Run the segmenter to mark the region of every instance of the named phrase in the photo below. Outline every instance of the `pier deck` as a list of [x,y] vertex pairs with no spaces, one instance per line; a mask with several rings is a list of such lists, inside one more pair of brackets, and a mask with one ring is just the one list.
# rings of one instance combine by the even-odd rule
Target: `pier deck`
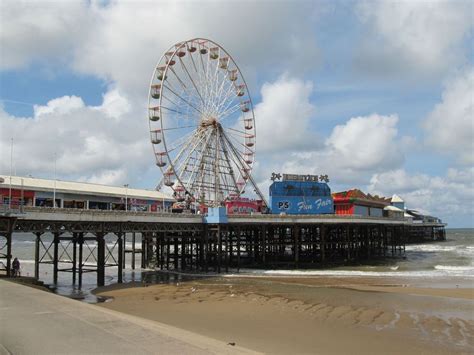
[[[26,208],[22,214],[0,215],[0,235],[6,242],[0,249],[0,256],[7,272],[11,269],[13,233],[32,233],[36,235],[35,250],[35,278],[39,277],[39,264],[48,264],[52,266],[53,282],[57,282],[59,272],[71,272],[73,284],[82,285],[82,275],[87,272],[97,273],[97,285],[105,285],[105,267],[117,267],[117,281],[121,283],[126,256],[131,257],[132,268],[135,268],[135,254],[141,254],[141,268],[158,268],[162,270],[205,272],[245,268],[312,268],[327,265],[368,262],[374,259],[404,255],[405,245],[411,241],[440,240],[445,238],[444,224],[416,224],[405,219],[336,215],[263,215],[229,216],[226,223],[205,223],[202,215],[161,213],[128,212],[42,208]],[[141,247],[135,248],[135,241],[141,242]],[[131,241],[132,247],[125,247]]]
[[143,319],[74,300],[0,279],[0,318],[2,322],[0,329],[0,354],[51,354],[55,353],[74,354],[254,354],[255,352],[236,346],[231,346],[219,341],[163,324]]

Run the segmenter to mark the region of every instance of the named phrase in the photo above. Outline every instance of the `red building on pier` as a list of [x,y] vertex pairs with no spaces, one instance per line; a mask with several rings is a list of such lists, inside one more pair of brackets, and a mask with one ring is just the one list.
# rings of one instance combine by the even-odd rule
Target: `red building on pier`
[[390,198],[386,198],[363,193],[360,189],[353,189],[346,191],[338,192],[332,194],[334,202],[335,214],[340,215],[356,215],[367,216],[382,217],[384,208],[390,205]]

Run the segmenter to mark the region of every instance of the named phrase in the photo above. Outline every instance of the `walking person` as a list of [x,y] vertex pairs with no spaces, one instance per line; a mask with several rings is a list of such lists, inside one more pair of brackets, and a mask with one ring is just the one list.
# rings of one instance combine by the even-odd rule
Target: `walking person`
[[12,264],[12,271],[13,277],[20,277],[21,275],[20,267],[20,263],[18,259],[18,258],[15,257]]

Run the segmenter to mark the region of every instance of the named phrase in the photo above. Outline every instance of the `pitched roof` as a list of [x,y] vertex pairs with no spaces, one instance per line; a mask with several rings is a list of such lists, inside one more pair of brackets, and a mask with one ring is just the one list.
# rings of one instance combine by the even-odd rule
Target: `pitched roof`
[[[138,189],[97,184],[80,182],[74,182],[58,180],[44,179],[28,177],[12,176],[11,179],[11,183],[12,187],[17,189],[22,188],[26,190],[41,191],[51,191],[54,189],[58,192],[71,193],[89,195],[96,195],[122,197],[126,195],[130,198],[134,198],[158,200],[173,200],[172,197],[159,191],[153,190]],[[6,175],[0,175],[0,188],[9,188],[10,184],[10,176]]]
[[364,204],[374,204],[382,206],[388,205],[390,202],[390,198],[381,197],[377,195],[374,196],[370,194],[366,194],[358,189],[352,189],[347,191],[337,192],[332,194],[335,202],[341,202],[346,200],[350,200],[357,201]]
[[392,204],[394,202],[404,202],[404,200],[399,196],[395,194],[394,194],[391,199]]

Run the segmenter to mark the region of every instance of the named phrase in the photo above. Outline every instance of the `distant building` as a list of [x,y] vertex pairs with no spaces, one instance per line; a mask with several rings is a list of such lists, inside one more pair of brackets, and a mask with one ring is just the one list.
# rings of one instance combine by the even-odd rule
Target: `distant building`
[[405,210],[405,201],[399,196],[395,194],[392,197],[390,202],[392,206],[393,206],[401,210]]
[[432,216],[428,215],[425,215],[418,211],[410,209],[407,209],[406,212],[407,215],[411,216],[412,219],[414,223],[442,223],[441,219],[437,217]]
[[395,218],[404,218],[404,214],[405,214],[404,210],[401,209],[392,205],[391,205],[384,207],[383,213],[384,217]]
[[383,212],[386,206],[390,205],[390,199],[363,193],[360,189],[353,189],[346,191],[338,192],[332,194],[334,202],[334,210],[336,215],[357,215],[364,216],[383,217],[384,213]]
[[[15,206],[23,205],[33,207],[50,207],[84,209],[115,210],[126,210],[158,212],[164,208],[169,208],[175,200],[170,196],[158,191],[111,186],[89,183],[73,182],[26,177],[12,176],[10,181],[10,176],[0,175],[0,204]],[[9,202],[10,196],[13,201]]]

